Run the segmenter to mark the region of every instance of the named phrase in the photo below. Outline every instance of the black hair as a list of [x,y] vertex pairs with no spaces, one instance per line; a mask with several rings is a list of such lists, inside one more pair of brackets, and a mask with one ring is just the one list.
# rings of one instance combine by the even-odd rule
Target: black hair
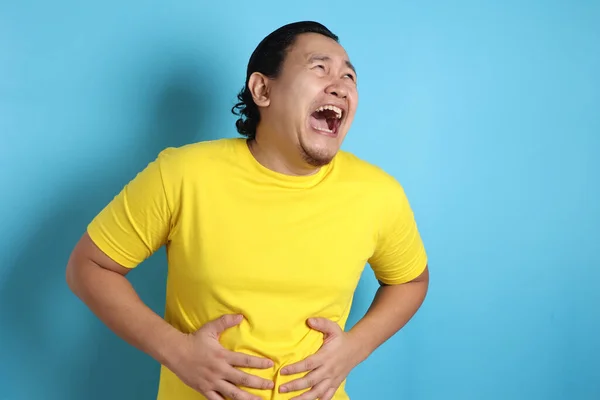
[[233,114],[240,116],[235,125],[238,132],[250,139],[254,139],[260,118],[259,108],[254,101],[248,86],[249,78],[253,73],[258,72],[270,78],[276,78],[279,74],[287,52],[294,43],[298,35],[306,33],[315,33],[323,35],[339,42],[338,37],[322,24],[312,21],[302,21],[285,25],[272,32],[261,41],[250,57],[247,68],[245,87],[237,95],[238,102],[232,109]]

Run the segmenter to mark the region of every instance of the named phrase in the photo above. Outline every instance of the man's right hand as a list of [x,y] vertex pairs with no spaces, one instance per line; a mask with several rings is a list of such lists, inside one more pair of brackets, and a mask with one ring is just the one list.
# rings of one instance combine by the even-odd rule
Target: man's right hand
[[261,400],[261,398],[242,390],[237,386],[268,390],[274,388],[274,382],[243,372],[236,367],[264,369],[273,367],[273,362],[267,359],[230,351],[224,348],[219,341],[219,337],[225,330],[237,325],[243,321],[243,315],[224,315],[218,319],[208,322],[197,331],[185,336],[183,344],[183,356],[170,368],[183,382],[203,395],[209,400],[224,400],[225,397],[237,400]]

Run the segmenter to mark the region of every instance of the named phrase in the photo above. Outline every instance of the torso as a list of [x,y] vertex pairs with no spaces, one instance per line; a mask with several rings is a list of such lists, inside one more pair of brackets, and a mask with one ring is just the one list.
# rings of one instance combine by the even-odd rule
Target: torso
[[[184,332],[194,332],[206,322],[228,313],[242,313],[247,318],[239,325],[222,334],[221,342],[228,349],[271,358],[276,364],[271,370],[252,370],[251,373],[276,381],[276,387],[296,377],[281,377],[278,372],[283,366],[300,360],[316,352],[322,343],[322,334],[307,328],[306,319],[315,316],[328,318],[345,327],[355,290],[366,263],[373,252],[377,236],[377,197],[367,190],[361,177],[346,173],[346,158],[338,159],[316,176],[296,180],[267,171],[251,159],[243,141],[233,139],[219,157],[189,167],[202,169],[184,178],[181,185],[181,195],[170,242],[167,247],[169,266],[166,320]],[[266,399],[287,399],[300,393],[284,395],[274,392],[246,389]],[[168,371],[163,371],[161,390],[166,395],[167,387],[176,387],[175,377]],[[180,388],[178,399],[202,399],[194,392]],[[334,399],[347,399],[342,388]]]

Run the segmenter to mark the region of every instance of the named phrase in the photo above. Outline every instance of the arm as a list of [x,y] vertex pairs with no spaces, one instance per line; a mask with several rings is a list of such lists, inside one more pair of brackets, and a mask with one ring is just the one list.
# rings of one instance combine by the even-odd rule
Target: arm
[[146,353],[162,364],[169,368],[178,361],[182,354],[182,339],[184,335],[171,326],[142,302],[126,277],[130,269],[123,267],[104,254],[92,241],[86,232],[76,245],[68,262],[66,273],[66,280],[71,290],[89,307],[92,312],[114,332],[125,341]]
[[324,333],[324,344],[316,354],[282,369],[282,375],[309,373],[280,387],[280,392],[288,392],[311,388],[312,389],[293,399],[300,400],[310,400],[317,398],[324,400],[331,400],[342,382],[354,367],[363,361],[378,347],[398,331],[411,319],[423,302],[428,288],[429,273],[426,265],[423,272],[417,277],[405,283],[390,285],[382,283],[367,313],[349,332],[343,332],[335,322],[322,318],[311,318],[308,322],[310,327]]
[[173,166],[169,151],[162,153],[137,174],[91,222],[72,252],[67,266],[66,277],[69,287],[90,309],[95,315],[120,337],[130,344],[145,352],[162,364],[169,366],[177,361],[182,334],[172,327],[143,303],[126,277],[129,271],[134,269],[168,241],[172,216],[169,204],[174,179],[169,179]]
[[89,224],[86,232],[75,247],[68,262],[66,276],[69,287],[107,327],[124,340],[152,357],[171,371],[184,383],[211,400],[224,400],[222,394],[241,400],[260,400],[260,398],[240,389],[236,385],[260,389],[267,389],[273,386],[273,382],[242,371],[237,367],[256,368],[270,368],[273,364],[266,359],[228,351],[220,345],[219,338],[222,332],[242,322],[240,316],[225,315],[218,319],[206,323],[195,332],[184,333],[177,330],[143,303],[126,277],[128,272],[139,265],[161,247],[170,241],[172,229],[177,220],[173,211],[178,207],[177,195],[180,191],[178,184],[180,172],[173,170],[173,158],[167,150],[133,179]]
[[418,277],[407,283],[396,285],[389,285],[381,284],[367,313],[348,333],[360,362],[364,360],[376,349],[402,328],[415,314],[423,302],[427,292],[429,280],[429,272],[427,267]]
[[385,199],[376,248],[369,262],[381,286],[378,290],[370,307],[365,315],[348,333],[351,342],[357,346],[355,350],[361,362],[377,348],[406,325],[423,303],[428,289],[429,279],[428,258],[413,212],[403,188],[399,183],[393,182]]
[[340,385],[354,367],[364,360],[379,346],[402,328],[413,316],[420,307],[428,290],[429,274],[427,256],[411,209],[403,190],[397,183],[389,186],[390,192],[383,195],[385,203],[381,210],[380,227],[377,232],[377,243],[369,263],[381,285],[367,313],[350,331],[344,332],[336,322],[322,318],[310,318],[308,322],[310,327],[324,333],[324,343],[317,353],[303,360],[282,369],[284,375],[309,372],[304,376],[279,387],[281,392],[297,391],[310,388],[310,390],[297,397],[297,400],[310,400],[317,398],[324,400],[331,400]]

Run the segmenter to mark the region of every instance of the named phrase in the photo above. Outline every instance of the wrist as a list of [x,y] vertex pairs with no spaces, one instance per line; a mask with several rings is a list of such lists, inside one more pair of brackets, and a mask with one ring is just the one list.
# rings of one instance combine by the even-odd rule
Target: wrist
[[188,343],[189,339],[188,335],[174,329],[166,335],[164,337],[161,341],[161,345],[158,350],[156,358],[159,363],[172,371],[177,365],[181,365],[189,353],[188,348]]
[[353,329],[347,332],[347,338],[350,344],[351,353],[355,361],[355,366],[366,360],[373,351],[369,346],[367,341],[356,330]]

